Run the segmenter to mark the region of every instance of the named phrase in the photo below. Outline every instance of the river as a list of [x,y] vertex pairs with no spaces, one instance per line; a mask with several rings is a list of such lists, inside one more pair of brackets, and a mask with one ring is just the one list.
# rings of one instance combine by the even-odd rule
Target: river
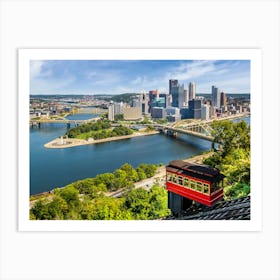
[[[93,177],[101,173],[112,172],[126,162],[135,167],[142,163],[151,163],[156,164],[161,163],[166,164],[172,160],[177,159],[184,159],[194,155],[197,155],[211,148],[211,142],[185,135],[176,139],[159,134],[150,136],[139,137],[118,141],[60,149],[49,149],[44,147],[44,144],[65,133],[66,131],[66,124],[48,123],[50,124],[41,124],[41,128],[30,128],[30,194],[45,192],[57,187],[62,187],[71,182],[89,177]],[[95,117],[95,115],[85,114],[68,116],[69,119],[89,119]]]

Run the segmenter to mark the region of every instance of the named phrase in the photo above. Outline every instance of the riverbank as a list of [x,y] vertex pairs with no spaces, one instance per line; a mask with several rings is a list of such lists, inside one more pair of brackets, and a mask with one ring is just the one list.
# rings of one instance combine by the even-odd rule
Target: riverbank
[[152,131],[148,132],[136,132],[130,135],[119,136],[101,139],[96,140],[92,139],[86,140],[74,138],[70,138],[66,139],[57,138],[45,144],[44,147],[49,148],[55,149],[60,148],[68,148],[72,147],[85,145],[102,143],[107,142],[116,141],[133,138],[136,137],[154,135],[160,133],[157,131]]
[[[146,190],[148,190],[155,184],[160,186],[165,187],[166,179],[166,166],[163,165],[158,167],[156,173],[153,177],[142,180],[134,183],[134,188],[142,188]],[[53,199],[53,194],[54,190],[36,194],[30,196],[30,200],[29,207],[32,208],[35,203],[40,199],[46,199],[50,201]],[[204,159],[210,156],[214,153],[213,151],[209,151],[209,152],[198,155],[184,159],[182,160],[185,161],[196,163],[202,163]],[[124,189],[120,189],[115,191],[106,193],[105,196],[112,197],[120,197],[123,195]]]

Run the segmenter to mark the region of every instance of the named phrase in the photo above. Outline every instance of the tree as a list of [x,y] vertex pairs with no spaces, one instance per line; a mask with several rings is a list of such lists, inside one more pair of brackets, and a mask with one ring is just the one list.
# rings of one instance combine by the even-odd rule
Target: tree
[[138,168],[138,169],[143,171],[145,174],[147,178],[153,177],[154,176],[157,169],[157,166],[152,164],[143,164],[143,163],[139,165]]
[[117,121],[123,121],[124,119],[124,115],[122,114],[117,114],[114,116],[114,120]]
[[110,184],[111,182],[114,178],[114,174],[110,173],[102,173],[104,174],[100,174],[96,176],[93,180],[95,185],[104,184],[108,190],[109,188],[110,190]]
[[145,173],[142,168],[137,167],[136,170],[136,171],[138,175],[139,181],[146,179],[147,177]]
[[170,210],[168,209],[167,196],[167,191],[161,187],[157,186],[153,186],[149,191],[140,188],[132,190],[126,194],[125,199],[125,203],[126,208],[130,211],[133,218],[138,220],[157,219],[166,216],[170,214]]
[[168,200],[167,191],[163,188],[159,186],[155,185],[150,190],[149,195],[150,209],[149,218],[154,219],[161,218],[159,217],[164,217],[171,214],[171,210],[168,207]]
[[134,219],[141,220],[143,220],[148,219],[149,215],[149,206],[150,208],[149,202],[149,198],[148,191],[145,190],[141,188],[139,188],[131,191],[126,195],[125,200],[125,204],[126,208],[130,211]]
[[68,207],[73,208],[79,206],[80,202],[79,197],[79,193],[77,189],[73,186],[71,185],[61,189],[61,191],[59,193],[60,197],[64,199],[67,203]]
[[47,205],[49,214],[50,214],[51,218],[52,219],[59,220],[63,220],[68,212],[69,208],[67,203],[63,198],[59,196],[55,196],[51,202]]
[[250,126],[244,121],[234,123],[228,120],[222,121],[214,121],[212,125],[213,129],[212,134],[214,137],[213,143],[220,143],[222,147],[222,156],[225,156],[235,149],[242,148],[246,150],[250,150]]
[[131,219],[131,216],[129,212],[124,208],[123,204],[123,200],[109,197],[105,197],[102,199],[96,199],[92,205],[90,211],[91,219],[96,220],[126,220]]
[[250,193],[250,126],[244,121],[236,123],[228,121],[217,121],[213,123],[213,130],[214,142],[217,142],[221,144],[221,149],[216,151],[212,156],[204,160],[205,164],[218,168],[226,177],[224,181],[225,185],[224,192],[226,199],[232,199],[247,195]]
[[30,211],[30,213],[31,217],[40,220],[47,220],[51,219],[51,217],[48,210],[47,203],[45,199],[40,199],[34,204]]
[[229,186],[224,189],[224,195],[226,200],[230,200],[235,199],[246,196],[250,194],[250,186],[246,184],[242,183],[236,183],[231,186]]
[[126,163],[123,165],[122,165],[120,169],[126,172],[126,178],[128,181],[137,182],[139,179],[138,175],[136,171],[130,164]]

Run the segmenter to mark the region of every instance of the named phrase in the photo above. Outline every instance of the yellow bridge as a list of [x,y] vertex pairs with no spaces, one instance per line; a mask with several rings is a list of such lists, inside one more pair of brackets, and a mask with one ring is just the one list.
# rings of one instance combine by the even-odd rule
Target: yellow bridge
[[207,120],[191,119],[181,120],[171,125],[161,125],[159,124],[155,125],[156,128],[167,134],[171,135],[175,135],[178,133],[185,134],[201,138],[209,141],[213,141],[212,130],[213,130],[211,124],[213,121],[217,121],[235,119],[242,118],[250,115],[250,113],[242,113],[244,114],[239,114],[213,119]]

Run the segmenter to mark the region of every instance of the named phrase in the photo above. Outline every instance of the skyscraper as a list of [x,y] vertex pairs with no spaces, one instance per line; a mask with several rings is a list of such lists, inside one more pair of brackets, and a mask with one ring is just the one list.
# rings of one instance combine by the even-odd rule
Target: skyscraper
[[201,114],[202,100],[200,99],[191,99],[193,100],[189,100],[189,116],[190,118],[199,119],[201,118]]
[[158,99],[159,95],[159,94],[158,90],[150,90],[149,93],[149,103],[148,101],[149,107],[149,112],[151,112],[151,108],[154,107],[151,105],[155,103],[154,102]]
[[203,104],[201,108],[201,119],[206,120],[208,120],[210,117],[210,106],[205,104]]
[[221,106],[221,95],[220,91],[217,87],[213,85],[212,88],[212,106],[218,108],[222,107]]
[[109,106],[108,107],[108,118],[110,121],[114,121],[114,102],[110,102]]
[[123,114],[124,103],[122,102],[114,102],[114,115]]
[[172,92],[172,87],[174,87],[178,86],[178,80],[170,79],[169,82],[169,93],[171,96]]
[[189,85],[189,100],[195,99],[196,95],[196,86],[194,82],[190,82]]
[[149,98],[145,91],[144,91],[140,94],[139,99],[141,105],[141,109],[143,114],[148,114],[149,108],[148,104]]
[[[172,107],[178,107],[183,106],[182,102],[184,98],[184,85],[182,84],[183,85],[178,84],[177,86],[172,86],[171,90],[172,100]],[[180,100],[180,105],[179,103]]]
[[226,94],[223,92],[221,92],[221,106],[226,106],[227,104],[226,98]]

